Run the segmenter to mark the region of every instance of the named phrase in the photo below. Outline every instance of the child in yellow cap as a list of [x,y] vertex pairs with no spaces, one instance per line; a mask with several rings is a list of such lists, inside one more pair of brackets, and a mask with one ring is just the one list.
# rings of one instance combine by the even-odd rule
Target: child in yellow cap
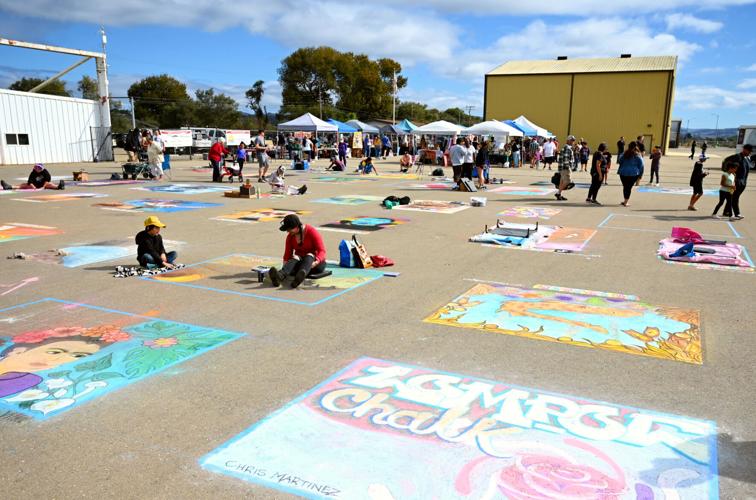
[[145,229],[136,235],[135,240],[137,247],[137,259],[140,265],[148,269],[161,268],[173,269],[177,266],[174,263],[177,257],[177,251],[166,252],[160,233],[161,229],[167,227],[155,216],[151,216],[144,220]]

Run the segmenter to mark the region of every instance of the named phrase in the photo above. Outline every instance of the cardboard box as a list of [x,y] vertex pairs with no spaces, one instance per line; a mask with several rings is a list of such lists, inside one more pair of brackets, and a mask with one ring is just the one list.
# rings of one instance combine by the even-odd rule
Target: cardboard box
[[73,174],[73,181],[87,181],[89,180],[87,172],[82,170],[83,171],[75,171],[71,174]]

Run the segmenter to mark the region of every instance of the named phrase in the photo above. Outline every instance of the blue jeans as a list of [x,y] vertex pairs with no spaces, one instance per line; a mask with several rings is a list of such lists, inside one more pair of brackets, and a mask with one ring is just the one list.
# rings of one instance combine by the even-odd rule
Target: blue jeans
[[520,153],[518,150],[517,152],[513,152],[512,157],[512,167],[515,167],[513,168],[519,167],[520,163]]
[[[163,267],[158,265],[150,254],[144,254],[138,259],[140,264],[144,263],[146,268],[150,269],[158,267]],[[177,251],[166,252],[166,258],[168,263],[172,264],[176,260],[177,256]]]

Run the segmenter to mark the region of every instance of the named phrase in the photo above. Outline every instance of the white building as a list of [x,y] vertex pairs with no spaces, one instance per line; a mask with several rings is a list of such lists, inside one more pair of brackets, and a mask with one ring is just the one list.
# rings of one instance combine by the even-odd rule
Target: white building
[[32,164],[37,163],[56,163],[108,161],[113,159],[110,127],[102,127],[101,109],[107,109],[96,101],[0,89],[0,165]]

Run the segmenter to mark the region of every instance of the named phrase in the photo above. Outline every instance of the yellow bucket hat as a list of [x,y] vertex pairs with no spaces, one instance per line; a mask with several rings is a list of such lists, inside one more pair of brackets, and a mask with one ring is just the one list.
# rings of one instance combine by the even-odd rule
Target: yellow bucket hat
[[151,225],[159,227],[164,228],[167,226],[161,222],[156,216],[151,216],[144,220],[144,226],[147,227]]

